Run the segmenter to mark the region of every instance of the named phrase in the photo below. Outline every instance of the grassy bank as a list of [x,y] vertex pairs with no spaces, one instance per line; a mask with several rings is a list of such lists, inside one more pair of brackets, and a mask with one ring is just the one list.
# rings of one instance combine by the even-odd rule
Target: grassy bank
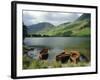
[[80,62],[76,64],[69,63],[71,62],[69,60],[68,63],[61,64],[63,63],[59,62],[58,62],[55,60],[50,61],[46,60],[38,60],[32,59],[26,55],[24,55],[23,58],[23,69],[39,69],[43,68],[41,69],[45,68],[43,69],[50,68],[55,68],[68,67],[83,67],[88,66],[91,64],[88,62]]

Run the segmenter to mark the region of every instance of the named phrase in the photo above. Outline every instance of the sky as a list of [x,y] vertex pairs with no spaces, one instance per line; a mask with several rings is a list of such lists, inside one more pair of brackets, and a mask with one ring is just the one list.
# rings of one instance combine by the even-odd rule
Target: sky
[[81,13],[73,13],[65,12],[67,13],[63,12],[54,12],[40,11],[23,11],[23,23],[28,26],[35,24],[44,22],[48,22],[56,26],[63,23],[67,22],[71,22],[75,20],[80,16],[83,14]]

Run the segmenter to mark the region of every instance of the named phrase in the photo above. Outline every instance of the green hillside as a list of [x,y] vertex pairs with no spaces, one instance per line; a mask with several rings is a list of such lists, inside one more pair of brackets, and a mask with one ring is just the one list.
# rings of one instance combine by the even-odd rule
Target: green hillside
[[51,29],[41,31],[41,32],[38,33],[44,35],[46,35],[44,34],[51,36],[89,36],[90,34],[90,28],[89,21],[87,20],[83,20],[79,21],[76,21],[72,23],[67,24],[58,26]]
[[36,34],[45,35],[59,37],[74,36],[90,36],[90,14],[84,14],[80,16],[77,20],[72,22],[68,22],[61,24],[57,26],[55,26],[51,28],[45,28],[41,30],[40,30],[34,34]]

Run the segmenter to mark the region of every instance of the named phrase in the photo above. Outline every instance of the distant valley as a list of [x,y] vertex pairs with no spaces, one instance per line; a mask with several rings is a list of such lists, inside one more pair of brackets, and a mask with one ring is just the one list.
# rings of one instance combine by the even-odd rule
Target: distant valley
[[90,28],[91,24],[90,26],[91,21],[90,23],[91,18],[90,14],[84,14],[82,15],[76,20],[72,22],[68,22],[64,23],[61,24],[56,26],[52,24],[47,22],[43,22],[41,23],[35,24],[28,26],[26,26],[27,28],[26,27],[27,31],[26,29],[27,33],[27,36],[30,36],[35,37],[33,36],[38,37],[65,37],[78,36],[76,37],[90,36]]

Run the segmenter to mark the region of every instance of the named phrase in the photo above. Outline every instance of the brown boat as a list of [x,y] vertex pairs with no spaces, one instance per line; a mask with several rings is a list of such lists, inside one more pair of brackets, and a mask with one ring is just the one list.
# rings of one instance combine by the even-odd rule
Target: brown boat
[[47,60],[48,58],[48,48],[45,48],[41,50],[39,54],[39,59],[42,60]]

